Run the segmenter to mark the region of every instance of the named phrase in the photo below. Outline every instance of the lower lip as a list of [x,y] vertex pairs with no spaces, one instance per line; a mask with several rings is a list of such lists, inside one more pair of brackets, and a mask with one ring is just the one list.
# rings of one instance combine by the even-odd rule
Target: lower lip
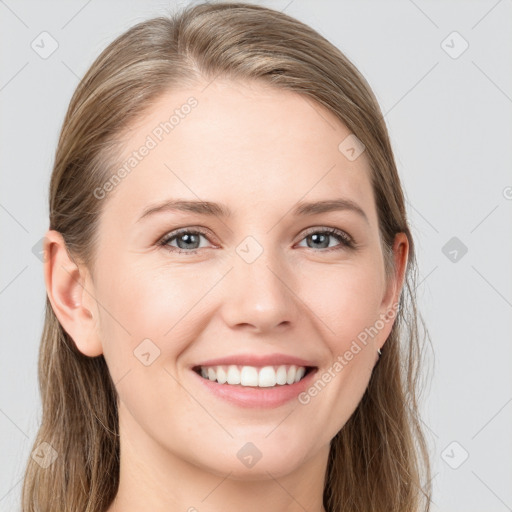
[[265,388],[247,386],[223,384],[202,377],[192,370],[192,372],[210,392],[219,397],[240,407],[255,408],[276,408],[296,398],[309,387],[317,369],[313,369],[301,380],[292,384],[279,385]]

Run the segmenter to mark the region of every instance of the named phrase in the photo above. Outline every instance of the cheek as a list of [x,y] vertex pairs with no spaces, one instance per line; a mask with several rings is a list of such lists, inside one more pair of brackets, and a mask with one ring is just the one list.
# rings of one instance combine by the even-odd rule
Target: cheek
[[318,320],[317,325],[325,340],[328,340],[331,351],[337,354],[345,350],[346,345],[367,327],[373,324],[378,317],[380,305],[383,297],[382,276],[378,271],[378,266],[367,264],[354,264],[336,268],[328,268],[321,272],[316,272],[313,279],[302,277],[302,287],[301,297]]
[[305,301],[319,319],[315,326],[329,354],[312,384],[300,398],[299,402],[307,415],[311,429],[321,431],[322,435],[318,439],[319,446],[329,441],[345,424],[356,409],[367,387],[376,359],[374,340],[367,330],[379,317],[379,309],[382,299],[382,275],[371,265],[354,266],[342,268],[337,272],[330,271],[328,276],[310,282],[308,297]]
[[[153,268],[117,260],[119,264],[97,274],[102,285],[98,291],[98,299],[102,305],[100,313],[101,324],[99,333],[103,346],[105,359],[123,405],[138,422],[143,423],[148,419],[168,420],[172,415],[171,401],[164,398],[181,396],[181,408],[194,408],[194,403],[186,394],[180,393],[180,386],[173,377],[177,376],[175,369],[176,362],[189,343],[198,333],[193,330],[202,324],[196,320],[201,308],[194,307],[200,300],[208,283],[203,280],[203,286],[194,286],[192,279],[197,279],[192,273],[174,269]],[[146,428],[151,430],[149,423]]]
[[202,323],[197,319],[204,315],[203,307],[205,294],[214,287],[222,274],[210,271],[202,272],[200,280],[198,276],[199,272],[191,266],[154,266],[116,258],[117,264],[98,272],[98,299],[103,307],[99,307],[100,311],[100,335],[104,348],[105,356],[113,374],[122,374],[140,362],[137,358],[141,351],[144,355],[149,351],[151,356],[155,361],[155,366],[174,365],[175,361],[186,348],[189,341],[198,336]]

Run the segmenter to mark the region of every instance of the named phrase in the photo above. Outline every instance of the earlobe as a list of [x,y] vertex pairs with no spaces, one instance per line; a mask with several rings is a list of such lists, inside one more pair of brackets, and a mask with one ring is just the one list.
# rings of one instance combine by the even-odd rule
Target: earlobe
[[64,239],[60,233],[54,230],[48,230],[45,236],[44,245],[44,275],[47,294],[54,312],[63,328],[71,337],[80,351],[87,356],[94,357],[102,354],[102,346],[96,332],[97,311],[95,302],[90,293],[91,284],[87,282],[87,272],[85,268],[80,268],[69,256]]

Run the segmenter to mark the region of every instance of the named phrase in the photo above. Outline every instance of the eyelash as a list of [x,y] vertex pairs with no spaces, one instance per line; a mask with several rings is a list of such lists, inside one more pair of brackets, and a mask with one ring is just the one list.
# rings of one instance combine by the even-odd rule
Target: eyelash
[[[327,234],[336,238],[340,241],[339,246],[323,249],[315,252],[328,252],[341,250],[345,248],[352,249],[356,249],[357,246],[352,237],[339,229],[326,227],[324,228],[315,228],[307,232],[301,240],[301,241],[313,234]],[[196,229],[183,228],[166,235],[156,244],[171,252],[176,253],[196,254],[201,249],[185,250],[168,245],[169,242],[183,234],[203,235],[206,239],[209,235],[204,230]]]

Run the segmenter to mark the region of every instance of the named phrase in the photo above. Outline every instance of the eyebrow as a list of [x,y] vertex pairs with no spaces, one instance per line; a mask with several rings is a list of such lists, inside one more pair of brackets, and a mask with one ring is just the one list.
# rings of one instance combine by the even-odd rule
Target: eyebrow
[[[185,200],[179,200],[169,199],[148,207],[142,213],[137,222],[141,220],[157,213],[172,211],[181,211],[208,216],[215,216],[225,218],[231,216],[232,213],[229,208],[224,205],[218,203],[207,201]],[[369,223],[368,217],[362,208],[352,200],[344,198],[333,199],[311,202],[306,202],[298,203],[292,211],[292,215],[300,217],[319,214],[334,211],[341,211],[345,210],[352,211],[356,213]]]

